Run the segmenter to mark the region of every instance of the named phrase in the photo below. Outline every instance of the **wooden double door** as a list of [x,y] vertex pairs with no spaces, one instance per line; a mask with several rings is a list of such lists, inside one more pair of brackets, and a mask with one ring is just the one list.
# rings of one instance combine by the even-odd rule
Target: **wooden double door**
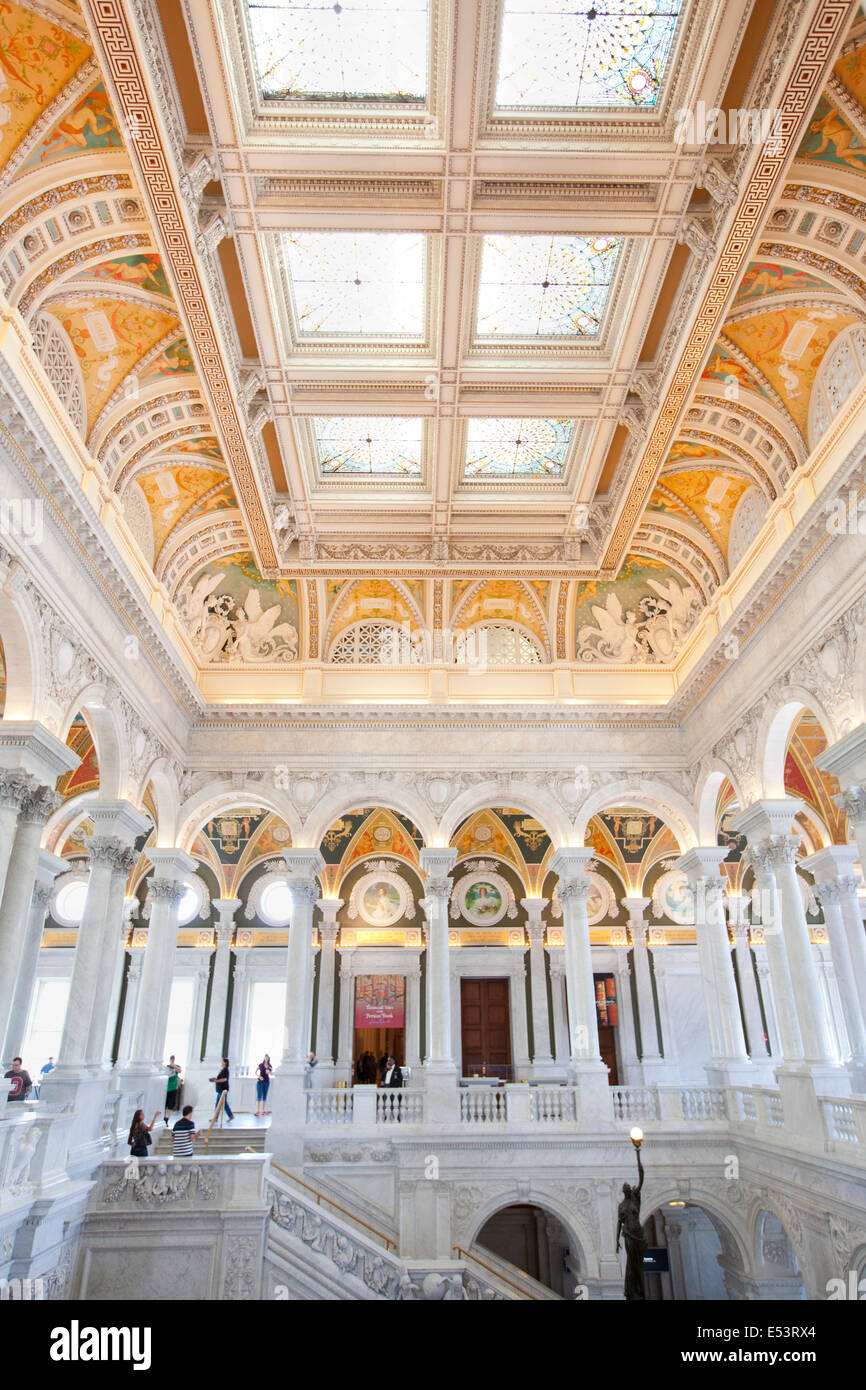
[[461,983],[461,1012],[462,1072],[463,1076],[484,1075],[510,1080],[512,1076],[509,993],[509,978],[462,978]]

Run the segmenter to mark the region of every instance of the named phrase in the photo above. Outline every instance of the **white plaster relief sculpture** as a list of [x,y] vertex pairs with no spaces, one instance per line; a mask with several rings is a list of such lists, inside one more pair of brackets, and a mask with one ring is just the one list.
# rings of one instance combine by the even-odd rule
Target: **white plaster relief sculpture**
[[671,660],[676,654],[701,612],[701,598],[697,589],[689,583],[683,586],[673,579],[664,584],[650,579],[648,583],[658,597],[647,595],[639,600],[637,612],[633,610],[624,611],[618,596],[611,590],[604,605],[593,605],[592,609],[597,625],[583,624],[578,633],[578,657],[580,661],[620,665],[624,664],[657,663]]
[[204,662],[248,663],[285,662],[296,660],[298,653],[298,631],[291,623],[277,621],[281,610],[279,603],[263,609],[260,589],[251,586],[243,603],[238,605],[229,593],[215,594],[222,578],[219,574],[205,574],[194,584],[187,584],[178,597],[178,608],[196,652]]

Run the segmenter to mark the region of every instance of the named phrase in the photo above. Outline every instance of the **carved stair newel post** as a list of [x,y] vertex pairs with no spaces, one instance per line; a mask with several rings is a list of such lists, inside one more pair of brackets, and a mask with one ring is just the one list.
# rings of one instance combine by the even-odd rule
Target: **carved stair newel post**
[[231,959],[231,944],[234,928],[234,917],[241,904],[241,900],[236,898],[214,899],[212,905],[219,919],[215,928],[216,948],[214,954],[204,1056],[202,1068],[207,1075],[215,1075],[225,1055],[225,1038],[228,1030],[226,1017]]
[[422,869],[426,876],[425,897],[421,904],[427,916],[427,963],[428,981],[427,1056],[424,1069],[428,1096],[428,1115],[430,1119],[447,1121],[456,1117],[458,1069],[453,1058],[448,910],[453,884],[450,874],[456,860],[456,850],[423,848],[420,853]]
[[678,866],[686,875],[692,890],[695,907],[695,926],[706,1012],[708,1017],[711,1055],[706,1072],[712,1085],[745,1085],[754,1083],[754,1071],[748,1058],[724,910],[725,885],[719,874],[719,865],[730,851],[725,847],[709,846],[692,848],[678,860]]
[[306,1121],[305,1077],[310,1049],[310,1007],[313,971],[313,912],[322,892],[317,876],[324,868],[324,860],[316,848],[285,850],[283,856],[289,870],[288,888],[292,903],[287,954],[287,983],[282,1057],[273,1089],[271,1126],[269,1139],[277,1156],[292,1162],[300,1161],[303,1153],[302,1129]]
[[591,1120],[604,1124],[612,1121],[612,1116],[607,1069],[600,1059],[596,1002],[586,901],[590,887],[586,872],[593,862],[591,850],[583,848],[558,849],[550,861],[550,867],[558,877],[558,895],[562,905],[565,947],[565,968],[570,1047],[569,1079],[579,1087],[579,1112],[582,1123]]
[[634,976],[641,1049],[641,1069],[645,1084],[657,1083],[662,1079],[665,1063],[661,1055],[648,951],[648,927],[643,914],[652,900],[639,897],[626,897],[621,900],[628,914],[628,928],[632,943],[631,959]]
[[315,1052],[318,1060],[315,1076],[318,1085],[324,1087],[332,1086],[334,1079],[334,1010],[336,954],[336,941],[339,930],[337,915],[344,902],[338,898],[319,898],[318,903],[322,917],[319,927],[320,943],[320,960]]
[[27,920],[39,859],[41,837],[47,820],[60,804],[60,797],[49,787],[37,786],[24,797],[19,811],[13,845],[0,908],[0,1033],[5,1039],[17,978],[24,933],[22,927]]
[[20,1054],[36,982],[36,975],[45,919],[53,894],[54,878],[67,868],[67,861],[44,850],[39,853],[35,880],[22,943],[17,976],[2,1053],[3,1066],[7,1070],[13,1056]]
[[534,1049],[532,1061],[533,1075],[551,1076],[553,1064],[550,1037],[550,1016],[548,1001],[544,939],[545,927],[542,916],[547,898],[521,898],[521,905],[527,913],[526,929],[530,945],[530,991]]

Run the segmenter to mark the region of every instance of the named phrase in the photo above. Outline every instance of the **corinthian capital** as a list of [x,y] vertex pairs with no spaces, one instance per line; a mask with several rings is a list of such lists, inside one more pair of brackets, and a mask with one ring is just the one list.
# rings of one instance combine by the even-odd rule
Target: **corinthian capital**
[[149,894],[152,902],[164,902],[171,908],[177,907],[185,891],[184,885],[170,879],[160,878],[151,878],[149,882]]
[[565,904],[574,901],[585,902],[591,889],[591,884],[586,878],[560,878],[557,890],[560,900]]
[[287,887],[295,906],[299,907],[307,903],[312,907],[319,899],[321,890],[318,880],[314,878],[304,878],[292,875],[287,881]]
[[62,797],[51,788],[44,786],[37,786],[29,791],[22,802],[19,812],[19,821],[37,825],[44,825],[50,817],[59,807],[62,803]]
[[841,884],[837,881],[815,882],[814,888],[816,895],[823,906],[834,905],[841,904],[842,896]]
[[801,842],[799,835],[779,834],[772,834],[761,842],[761,849],[769,856],[774,869],[787,865],[796,865],[797,855]]
[[7,808],[19,810],[28,794],[37,787],[35,781],[29,774],[19,769],[0,769],[0,808]]
[[841,791],[833,797],[835,803],[849,818],[854,825],[866,821],[866,785],[856,785]]
[[453,887],[453,883],[450,877],[444,876],[443,877],[427,878],[425,885],[425,893],[428,898],[438,898],[447,901],[450,896]]
[[87,853],[91,866],[101,865],[128,874],[137,861],[138,856],[136,852],[127,846],[118,837],[92,835],[87,838]]

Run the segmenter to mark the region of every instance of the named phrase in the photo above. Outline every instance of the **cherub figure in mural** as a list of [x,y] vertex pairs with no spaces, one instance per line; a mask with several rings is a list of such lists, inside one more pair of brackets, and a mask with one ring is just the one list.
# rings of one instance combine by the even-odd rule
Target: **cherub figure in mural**
[[54,132],[44,143],[39,162],[44,162],[58,148],[69,146],[86,150],[100,136],[114,128],[114,119],[107,95],[97,88],[92,91],[58,122]]
[[296,658],[298,649],[298,633],[296,628],[287,622],[276,623],[281,610],[281,604],[275,604],[263,611],[259,589],[251,587],[242,606],[236,608],[233,618],[235,629],[235,641],[230,653],[246,661],[261,661],[271,659],[283,660]]
[[822,137],[822,143],[814,150],[808,152],[813,158],[824,153],[832,143],[837,159],[844,161],[848,155],[859,160],[866,158],[866,152],[850,148],[855,133],[846,124],[835,106],[828,104],[827,110],[821,118],[811,124],[809,128],[811,133],[819,133]]

